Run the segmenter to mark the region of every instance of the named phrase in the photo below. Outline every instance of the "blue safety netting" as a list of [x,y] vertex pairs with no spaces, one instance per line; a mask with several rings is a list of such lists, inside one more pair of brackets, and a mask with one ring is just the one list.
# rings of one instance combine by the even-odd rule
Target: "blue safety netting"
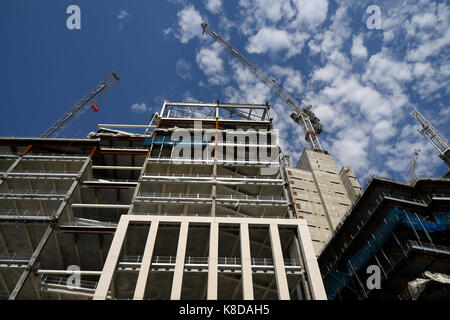
[[180,137],[176,140],[170,136],[157,136],[153,137],[149,137],[145,138],[144,143],[145,146],[156,145],[161,146],[167,146],[172,145],[183,148],[197,148],[201,147],[204,148],[207,144],[205,139],[193,137],[186,139]]
[[353,276],[366,265],[391,237],[393,231],[400,225],[422,231],[425,230],[429,233],[440,231],[450,230],[450,213],[434,213],[433,216],[436,223],[428,221],[422,216],[401,210],[396,206],[391,211],[385,219],[385,223],[381,223],[376,231],[371,234],[368,240],[360,250],[345,263],[348,272],[337,271],[334,267],[324,279],[324,283],[328,299],[334,299],[339,292],[345,287]]

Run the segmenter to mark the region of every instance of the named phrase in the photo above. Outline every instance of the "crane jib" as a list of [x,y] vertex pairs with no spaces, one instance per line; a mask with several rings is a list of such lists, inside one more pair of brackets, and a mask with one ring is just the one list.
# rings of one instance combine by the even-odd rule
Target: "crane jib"
[[201,23],[202,33],[206,32],[237,58],[243,65],[266,85],[274,93],[294,110],[296,112],[290,117],[300,125],[305,134],[305,137],[309,145],[310,149],[321,152],[324,152],[317,136],[322,130],[322,126],[319,120],[309,108],[301,103],[297,104],[292,94],[290,93],[256,66],[250,62],[206,23]]

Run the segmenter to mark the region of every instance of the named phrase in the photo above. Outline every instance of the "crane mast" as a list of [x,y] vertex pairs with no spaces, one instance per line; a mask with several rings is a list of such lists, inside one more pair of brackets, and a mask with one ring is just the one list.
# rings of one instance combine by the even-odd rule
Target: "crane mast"
[[446,164],[450,169],[450,146],[446,141],[439,133],[431,124],[418,110],[413,112],[413,115],[418,121],[422,126],[422,129],[418,130],[421,134],[425,136],[440,153],[440,157]]
[[409,175],[408,180],[409,184],[413,185],[416,179],[416,169],[418,164],[418,160],[420,149],[415,149],[414,152],[413,157],[410,164],[409,171]]
[[105,78],[101,83],[96,86],[89,92],[79,101],[67,112],[62,116],[50,127],[39,137],[44,138],[56,137],[60,134],[68,127],[79,117],[88,110],[90,106],[96,107],[95,102],[105,95],[120,79],[116,73],[113,72]]
[[251,72],[257,77],[290,107],[295,111],[289,116],[301,126],[305,134],[305,139],[312,150],[320,152],[324,152],[317,136],[323,130],[319,120],[311,110],[312,106],[301,103],[295,97],[259,68],[253,64],[241,54],[228,42],[224,39],[206,23],[201,24],[204,33],[208,33],[212,38],[218,42],[235,57]]

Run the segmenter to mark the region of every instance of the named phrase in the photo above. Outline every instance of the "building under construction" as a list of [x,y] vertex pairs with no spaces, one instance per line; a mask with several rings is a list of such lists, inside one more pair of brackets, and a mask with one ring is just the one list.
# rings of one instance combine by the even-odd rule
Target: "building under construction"
[[326,299],[325,293],[307,222],[295,206],[279,156],[280,149],[271,122],[268,105],[253,105],[213,103],[165,103],[149,125],[101,125],[85,139],[41,138],[0,138],[0,296],[4,299]]
[[[339,300],[374,299],[393,300],[425,299],[434,300],[450,300],[450,278],[448,274],[450,269],[450,179],[445,177],[440,179],[419,179],[408,184],[383,178],[373,177],[361,197],[346,215],[343,223],[334,233],[332,238],[324,248],[318,259],[328,298]],[[380,278],[379,287],[367,286],[368,278],[374,271],[368,272],[369,265],[371,270],[378,269]]]

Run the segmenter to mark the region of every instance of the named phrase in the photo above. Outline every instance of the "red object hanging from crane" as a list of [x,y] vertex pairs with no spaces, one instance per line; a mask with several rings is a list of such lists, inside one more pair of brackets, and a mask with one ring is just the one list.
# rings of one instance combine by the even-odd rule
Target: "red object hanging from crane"
[[92,106],[91,106],[94,112],[98,112],[99,110],[98,106],[96,105],[98,104],[92,104]]

